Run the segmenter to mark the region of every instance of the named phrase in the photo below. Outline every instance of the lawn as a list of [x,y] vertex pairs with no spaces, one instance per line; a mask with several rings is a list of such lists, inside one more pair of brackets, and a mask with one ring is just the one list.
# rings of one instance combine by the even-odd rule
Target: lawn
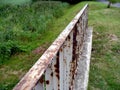
[[[92,50],[91,65],[90,70],[89,85],[88,89],[91,90],[120,90],[120,39],[120,10],[119,8],[115,8],[113,7],[108,9],[106,5],[101,3],[95,2],[82,2],[76,5],[68,6],[62,9],[64,11],[62,15],[58,17],[57,16],[51,19],[52,24],[46,24],[50,27],[46,27],[45,32],[40,32],[41,34],[33,33],[32,35],[32,39],[24,33],[25,35],[23,38],[27,37],[27,39],[21,43],[20,42],[20,46],[23,46],[22,49],[24,52],[14,54],[0,66],[0,77],[3,77],[1,78],[0,79],[0,90],[11,90],[13,87],[20,79],[29,69],[36,61],[41,55],[55,39],[59,34],[66,26],[72,19],[83,6],[87,3],[89,3],[89,26],[93,26],[94,29],[93,34],[93,45]],[[33,27],[34,27],[34,23],[38,23],[32,19],[31,23],[33,23]],[[38,27],[39,28],[38,32],[42,29],[40,28],[42,27],[38,26],[34,28],[36,28],[36,31]],[[0,27],[4,29],[2,26],[7,24],[2,23]],[[16,27],[14,27],[14,31],[17,31]],[[26,15],[30,16],[27,12],[26,10]],[[20,24],[22,26],[26,27],[26,25]],[[18,28],[22,28],[19,25],[18,23]],[[10,15],[7,19],[11,19]],[[32,9],[30,9],[29,12],[32,12]],[[26,24],[30,25],[32,24],[28,23]],[[37,34],[37,38],[35,37]],[[18,40],[22,40],[20,39],[18,38]],[[37,17],[38,16],[34,17],[37,18]],[[50,19],[47,17],[46,17],[46,18]],[[31,27],[30,30],[32,30]]]
[[90,3],[89,21],[89,25],[92,26],[93,26],[94,30],[93,35],[93,40],[92,55],[91,60],[90,75],[89,86],[89,90],[120,90],[120,8],[116,8],[112,7],[110,8],[106,8],[106,5],[99,3]]

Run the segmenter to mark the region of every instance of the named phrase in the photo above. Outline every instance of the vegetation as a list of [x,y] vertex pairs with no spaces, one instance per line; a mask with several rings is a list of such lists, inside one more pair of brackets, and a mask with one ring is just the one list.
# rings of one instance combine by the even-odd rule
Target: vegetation
[[110,8],[112,3],[115,3],[120,2],[120,0],[108,0],[109,2],[107,8]]
[[31,0],[0,0],[0,4],[10,4],[14,5],[15,4],[20,5],[25,3],[29,3],[33,1]]
[[[41,53],[39,52],[43,52],[46,48],[49,43],[52,42],[53,38],[56,38],[51,34],[56,33],[56,28],[53,32],[51,28],[53,23],[54,24],[55,24],[53,21],[60,17],[64,14],[64,10],[68,8],[70,6],[66,3],[56,2],[50,2],[52,3],[46,2],[35,2],[31,4],[17,5],[1,5],[0,8],[0,24],[1,22],[0,29],[0,74],[0,84],[0,90],[11,90],[13,87],[23,75],[33,64],[39,58]],[[37,53],[36,55],[36,52],[38,50],[33,50],[36,48],[40,46],[40,45],[44,45]]]
[[[67,7],[69,5],[65,3],[55,2],[49,3],[45,2],[47,3],[40,3],[28,4],[20,6],[16,5],[14,6],[8,5],[4,5],[0,6],[0,21],[1,25],[0,30],[0,64],[4,63],[4,61],[9,59],[9,57],[17,53],[21,52],[25,52],[29,51],[33,49],[32,47],[29,47],[29,45],[31,42],[34,43],[34,40],[38,40],[41,36],[41,35],[45,35],[43,33],[47,32],[47,30],[50,26],[50,24],[52,24],[54,19],[60,17],[63,13],[63,9]],[[46,6],[47,4],[47,8]]]
[[[11,47],[15,46],[17,48],[15,52],[16,53],[9,54],[6,58],[10,57],[10,59],[6,60],[0,67],[0,79],[0,90],[11,90],[13,87],[28,70],[36,61],[44,51],[58,35],[72,19],[80,9],[81,8],[87,3],[89,3],[89,26],[93,26],[94,30],[93,35],[93,45],[91,61],[90,75],[89,84],[89,90],[119,90],[120,88],[120,55],[119,57],[120,51],[120,24],[119,26],[120,20],[120,9],[118,8],[113,8],[107,9],[105,4],[100,3],[96,2],[83,2],[76,5],[72,6],[68,8],[68,4],[56,4],[59,6],[59,5],[63,5],[59,12],[59,8],[55,10],[50,8],[45,9],[46,5],[42,4],[45,8],[44,7],[43,11],[39,12],[43,6],[39,5],[37,7],[36,3],[30,5],[16,6],[12,6],[11,12],[3,13],[0,14],[5,14],[0,17],[1,26],[0,27],[0,31],[4,34],[1,34],[0,37],[2,37],[1,35],[5,35],[3,31],[11,30],[9,31],[14,31],[13,37],[8,37],[11,39],[9,40],[3,39],[3,41],[1,41],[7,43],[2,45],[4,46],[9,45],[7,46]],[[19,23],[17,24],[13,23],[11,16],[14,17],[17,16],[15,20]],[[40,20],[36,18],[39,18],[41,21],[41,15],[46,17],[40,22],[36,20]],[[48,3],[47,6],[53,7],[52,4]],[[47,17],[49,11],[51,17],[49,18]],[[4,8],[3,12],[9,10],[4,7]],[[54,16],[54,12],[57,12],[58,15],[55,15]],[[40,27],[40,26],[44,26],[45,28],[46,29],[40,29],[44,27]],[[28,28],[30,27],[28,26],[36,28],[34,29]],[[5,7],[11,8],[11,6],[7,6]],[[62,12],[63,12],[60,16],[58,14]],[[46,25],[45,26],[42,22],[46,23]],[[8,51],[12,51],[9,48]],[[7,23],[3,21],[5,21],[6,19]],[[13,29],[8,29],[11,27]],[[17,14],[14,16],[11,15]],[[27,9],[23,9],[23,7],[25,8]],[[13,9],[14,7],[14,11],[12,11]],[[38,48],[36,47],[41,46]],[[25,27],[27,28],[22,28]]]
[[90,3],[89,21],[89,25],[92,26],[93,26],[94,30],[93,35],[93,42],[92,53],[91,62],[90,75],[89,86],[89,90],[120,90],[120,24],[120,9],[112,7],[108,9],[108,8],[105,7],[107,6],[101,3]]

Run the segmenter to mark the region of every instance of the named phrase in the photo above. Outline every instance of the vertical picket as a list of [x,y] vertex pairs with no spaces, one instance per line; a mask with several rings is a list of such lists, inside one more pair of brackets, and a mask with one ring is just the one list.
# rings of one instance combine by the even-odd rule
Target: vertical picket
[[52,77],[53,75],[53,90],[60,90],[59,85],[60,87],[60,83],[59,78],[60,78],[59,73],[59,53],[57,53],[57,54],[53,59],[52,66],[53,72]]
[[72,77],[71,76],[73,75],[69,75],[72,73],[70,73],[71,67],[72,58],[72,54],[73,40],[72,42],[73,38],[73,32],[71,32],[69,36],[67,38],[63,45],[63,46],[60,51],[60,90],[69,90],[71,86]]
[[45,77],[45,86],[46,90],[53,90],[53,78],[52,74],[53,74],[52,68],[52,64],[53,63],[49,64],[47,70],[46,68]]

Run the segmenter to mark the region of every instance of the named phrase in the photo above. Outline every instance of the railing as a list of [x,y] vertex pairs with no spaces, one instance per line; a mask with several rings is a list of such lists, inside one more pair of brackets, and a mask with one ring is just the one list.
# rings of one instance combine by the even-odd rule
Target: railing
[[[78,65],[80,68],[79,63],[81,57],[85,40],[86,33],[88,26],[88,5],[85,5],[84,7],[75,17],[70,23],[59,36],[53,43],[45,52],[35,64],[29,71],[14,88],[13,90],[76,90],[75,87],[76,86],[75,84],[77,75]],[[82,89],[77,89],[80,90]],[[84,90],[83,88],[82,90]],[[82,66],[81,67],[82,69]]]

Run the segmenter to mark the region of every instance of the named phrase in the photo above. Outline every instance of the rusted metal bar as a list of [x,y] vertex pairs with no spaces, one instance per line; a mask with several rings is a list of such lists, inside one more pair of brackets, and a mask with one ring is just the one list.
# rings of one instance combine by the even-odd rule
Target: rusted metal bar
[[[75,75],[77,71],[78,63],[78,62],[80,59],[80,55],[82,50],[84,38],[86,32],[88,20],[87,14],[88,10],[88,4],[86,4],[83,8],[75,17],[63,31],[53,43],[45,52],[33,66],[28,72],[20,81],[14,88],[13,90],[51,90],[74,90]],[[42,77],[44,73],[44,75],[46,76]]]
[[87,30],[87,32],[85,36],[85,41],[83,43],[83,47],[81,57],[79,63],[78,61],[77,74],[75,78],[75,81],[74,85],[75,89],[73,90],[87,90],[88,84],[89,73],[90,61],[91,52],[92,42],[92,32],[93,28],[91,27],[90,26]]

